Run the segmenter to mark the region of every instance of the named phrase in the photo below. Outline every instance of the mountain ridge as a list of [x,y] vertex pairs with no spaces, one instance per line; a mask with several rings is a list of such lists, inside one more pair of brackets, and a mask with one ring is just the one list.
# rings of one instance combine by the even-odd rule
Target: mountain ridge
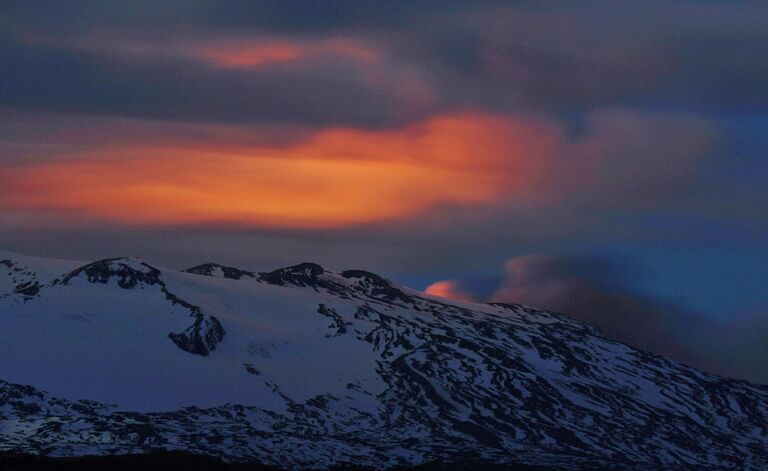
[[[41,259],[11,263],[28,267],[42,287],[32,296],[10,290],[0,298],[0,452],[41,453],[59,456],[145,452],[156,448],[189,450],[233,461],[251,461],[288,468],[327,467],[342,463],[381,468],[474,459],[495,463],[539,464],[564,468],[600,464],[630,469],[703,467],[758,469],[768,466],[768,387],[716,376],[603,337],[595,328],[566,316],[522,305],[458,303],[398,286],[375,274],[360,270],[333,272],[309,263],[232,279],[213,264],[193,272],[157,268],[138,259],[120,258],[75,265],[59,275]],[[168,334],[196,336],[206,351],[186,348]],[[219,337],[211,318],[223,329]]]

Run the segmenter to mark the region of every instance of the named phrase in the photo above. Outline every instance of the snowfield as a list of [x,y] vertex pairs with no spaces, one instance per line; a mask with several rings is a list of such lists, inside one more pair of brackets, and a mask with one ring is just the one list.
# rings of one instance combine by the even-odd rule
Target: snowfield
[[523,306],[458,303],[397,286],[372,273],[356,270],[330,272],[315,264],[303,264],[262,274],[209,263],[183,271],[160,268],[131,257],[89,263],[42,259],[0,251],[0,452],[32,452],[57,456],[143,452],[158,448],[178,449],[293,468],[325,467],[344,462],[383,468],[395,465],[475,458],[502,463],[529,463],[567,467],[615,465],[631,469],[767,469],[768,461],[768,387],[721,378],[602,337],[596,329],[562,315]]

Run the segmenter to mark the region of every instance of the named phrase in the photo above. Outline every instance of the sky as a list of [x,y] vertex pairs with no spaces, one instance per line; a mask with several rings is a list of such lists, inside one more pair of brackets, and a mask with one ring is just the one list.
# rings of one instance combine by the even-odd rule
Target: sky
[[0,7],[0,248],[42,256],[83,259],[133,255],[176,269],[212,261],[260,271],[312,260],[332,269],[365,268],[412,287],[462,300],[516,302],[562,311],[600,327],[609,336],[720,374],[768,383],[768,56],[768,3],[759,1],[453,1],[202,1],[196,0],[31,2],[7,0]]

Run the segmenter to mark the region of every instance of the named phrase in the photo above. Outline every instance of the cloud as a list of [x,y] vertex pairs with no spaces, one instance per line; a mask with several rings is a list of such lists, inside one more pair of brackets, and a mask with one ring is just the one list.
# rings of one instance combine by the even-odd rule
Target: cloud
[[603,260],[571,258],[537,254],[512,258],[505,263],[505,275],[498,288],[489,298],[493,302],[517,302],[563,313],[592,325],[598,326],[606,336],[624,341],[637,347],[650,350],[689,362],[699,361],[696,355],[682,347],[672,336],[672,332],[677,328],[676,323],[690,321],[689,314],[673,303],[651,298],[632,291],[625,282],[627,274],[622,272],[621,268]]
[[476,300],[475,296],[461,288],[461,286],[459,282],[455,280],[444,280],[435,282],[428,286],[424,291],[427,294],[434,296],[465,302],[475,302]]
[[438,208],[495,207],[501,211],[569,205],[578,208],[620,208],[648,206],[683,190],[707,151],[710,137],[706,122],[608,110],[591,114],[583,134],[571,140],[559,122],[533,115],[493,115],[467,111],[438,116],[396,129],[361,129],[335,126],[319,130],[305,127],[196,125],[128,120],[84,120],[60,117],[61,125],[37,129],[38,114],[23,114],[0,128],[0,135],[14,133],[13,144],[2,158],[7,164],[0,170],[2,209],[18,213],[42,211],[138,225],[223,224],[237,227],[330,228],[420,217]]
[[92,31],[87,34],[58,37],[40,35],[22,36],[22,42],[27,45],[74,51],[101,59],[119,57],[124,60],[135,60],[164,58],[168,60],[191,59],[219,68],[254,69],[275,64],[346,60],[362,66],[383,60],[383,52],[376,43],[353,37],[298,38],[265,34],[240,36],[232,35],[209,37],[167,36],[158,38],[105,31]]
[[[351,125],[362,128],[392,126],[423,118],[434,111],[429,86],[422,82],[417,71],[361,61],[348,54],[304,55],[293,61],[277,60],[273,49],[272,58],[256,68],[221,66],[223,61],[233,65],[248,58],[236,59],[216,49],[197,51],[207,62],[186,53],[177,55],[127,54],[85,51],[60,46],[55,40],[30,42],[0,36],[0,65],[15,73],[0,75],[0,106],[31,110],[169,120],[184,122],[285,124],[318,126]],[[341,45],[331,42],[325,47],[334,50],[344,49]],[[56,72],[56,80],[51,80],[51,70]],[[99,37],[82,39],[98,42]]]
[[[368,131],[337,127],[317,132],[289,144],[275,144],[231,131],[202,144],[192,140],[163,139],[151,133],[149,139],[107,141],[80,149],[79,155],[6,166],[0,171],[2,201],[0,205],[5,211],[58,211],[98,219],[143,225],[222,223],[238,226],[294,227],[333,227],[414,216],[440,204],[455,205],[477,204],[503,197],[523,200],[537,197],[540,191],[535,185],[547,172],[558,145],[558,127],[522,117],[517,119],[468,113],[440,117],[395,131]],[[124,133],[102,128],[86,138],[99,141],[99,132],[117,136]],[[216,127],[197,130],[216,134]]]
[[[670,302],[665,302],[631,292],[623,282],[627,275],[621,271],[621,267],[604,260],[574,257],[565,257],[540,254],[531,254],[511,258],[504,263],[505,274],[495,291],[486,298],[486,302],[518,303],[565,314],[599,328],[606,336],[629,343],[634,346],[674,357],[682,361],[699,362],[700,358],[680,345],[671,335],[678,322],[688,321],[689,313],[683,313],[679,307]],[[445,297],[450,297],[454,293],[465,293],[459,281],[450,281],[450,289],[444,292]],[[461,300],[468,299],[462,294]]]
[[316,41],[306,40],[302,41],[294,40],[275,40],[268,38],[264,40],[245,38],[235,38],[194,45],[185,49],[188,54],[222,67],[241,68],[252,68],[272,63],[317,60],[327,60],[334,57],[348,58],[354,61],[365,63],[375,62],[382,60],[381,53],[371,46],[351,38],[340,37],[324,39]]
[[[35,5],[11,0],[5,5],[9,26],[15,25],[19,29],[40,29],[64,32],[79,29],[90,30],[102,25],[117,29],[138,30],[147,33],[157,33],[158,24],[177,30],[192,29],[209,33],[223,30],[252,32],[267,31],[302,34],[331,33],[353,29],[376,29],[397,27],[404,24],[419,25],[424,20],[442,12],[460,12],[469,8],[464,0],[405,2],[381,2],[374,0],[340,0],[331,4],[324,2],[307,2],[303,0],[263,0],[256,6],[248,0],[234,0],[213,8],[204,2],[180,0],[138,0],[129,6],[116,6],[88,0],[76,0],[66,7],[55,5]],[[472,8],[482,8],[506,2],[478,0],[472,4]]]
[[603,207],[622,207],[632,200],[637,208],[664,199],[676,193],[684,193],[704,165],[710,161],[720,138],[718,131],[712,122],[695,116],[630,112],[622,109],[603,109],[588,114],[585,119],[584,135],[574,143],[571,152],[572,157],[578,164],[568,178],[583,178],[588,189],[584,194],[595,203],[600,198]]
[[[764,361],[768,339],[768,318],[762,310],[734,315],[734,320],[728,323],[694,313],[677,303],[637,292],[631,287],[639,273],[615,261],[594,258],[558,256],[546,254],[530,254],[514,257],[505,262],[503,276],[494,292],[480,301],[524,304],[564,314],[599,328],[605,336],[715,373],[760,382],[768,382],[768,361]],[[427,293],[461,301],[478,300],[478,296],[471,293],[457,279],[434,282],[428,289]]]
[[384,7],[378,2],[344,2],[333,6],[288,2],[207,6],[170,1],[144,9],[76,2],[65,9],[13,3],[4,10],[4,35],[0,40],[0,65],[15,72],[0,79],[0,104],[20,108],[185,121],[262,122],[323,125],[329,123],[365,127],[397,126],[463,108],[492,112],[519,112],[578,116],[600,108],[652,109],[680,113],[758,113],[768,102],[768,94],[761,80],[768,68],[760,53],[767,47],[768,27],[755,20],[768,14],[765,5],[752,2],[655,2],[642,6],[627,1],[563,2],[402,2]]
[[707,357],[714,369],[739,378],[743,378],[764,384],[768,384],[768,306],[762,305],[745,312],[740,312],[733,315],[737,321],[721,327],[715,332],[708,332],[705,346]]
[[[564,112],[584,111],[598,107],[648,107],[691,112],[739,112],[754,113],[765,106],[768,94],[757,78],[765,75],[768,65],[758,52],[767,46],[768,28],[756,19],[768,14],[767,6],[758,2],[668,2],[593,1],[576,4],[567,2],[525,3],[469,10],[444,19],[437,28],[414,34],[427,48],[419,53],[439,60],[444,86],[454,93],[467,90],[462,96],[487,106],[535,108]],[[410,51],[419,51],[418,46],[411,46]]]

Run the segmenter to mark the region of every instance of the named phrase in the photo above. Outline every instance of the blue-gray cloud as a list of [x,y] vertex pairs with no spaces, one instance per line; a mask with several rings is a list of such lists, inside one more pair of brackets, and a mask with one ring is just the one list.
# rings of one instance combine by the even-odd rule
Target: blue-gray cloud
[[[211,3],[170,1],[118,6],[100,2],[70,2],[64,5],[9,2],[4,4],[0,63],[6,71],[0,84],[0,106],[179,120],[327,123],[341,123],[362,126],[391,125],[457,107],[549,113],[572,120],[577,126],[580,114],[604,106],[729,115],[761,113],[768,105],[768,90],[764,85],[768,64],[762,53],[768,46],[768,26],[758,19],[768,16],[768,7],[762,2],[578,2],[258,2]],[[286,67],[282,64],[254,70],[223,70],[179,57],[139,57],[121,54],[117,48],[107,55],[71,48],[71,39],[100,44],[106,50],[123,40],[144,41],[147,46],[231,37],[280,37],[314,41],[339,35],[386,45],[387,62],[381,68],[400,69],[421,76],[436,98],[430,106],[418,107],[404,100],[399,89],[371,80],[342,61]]]

